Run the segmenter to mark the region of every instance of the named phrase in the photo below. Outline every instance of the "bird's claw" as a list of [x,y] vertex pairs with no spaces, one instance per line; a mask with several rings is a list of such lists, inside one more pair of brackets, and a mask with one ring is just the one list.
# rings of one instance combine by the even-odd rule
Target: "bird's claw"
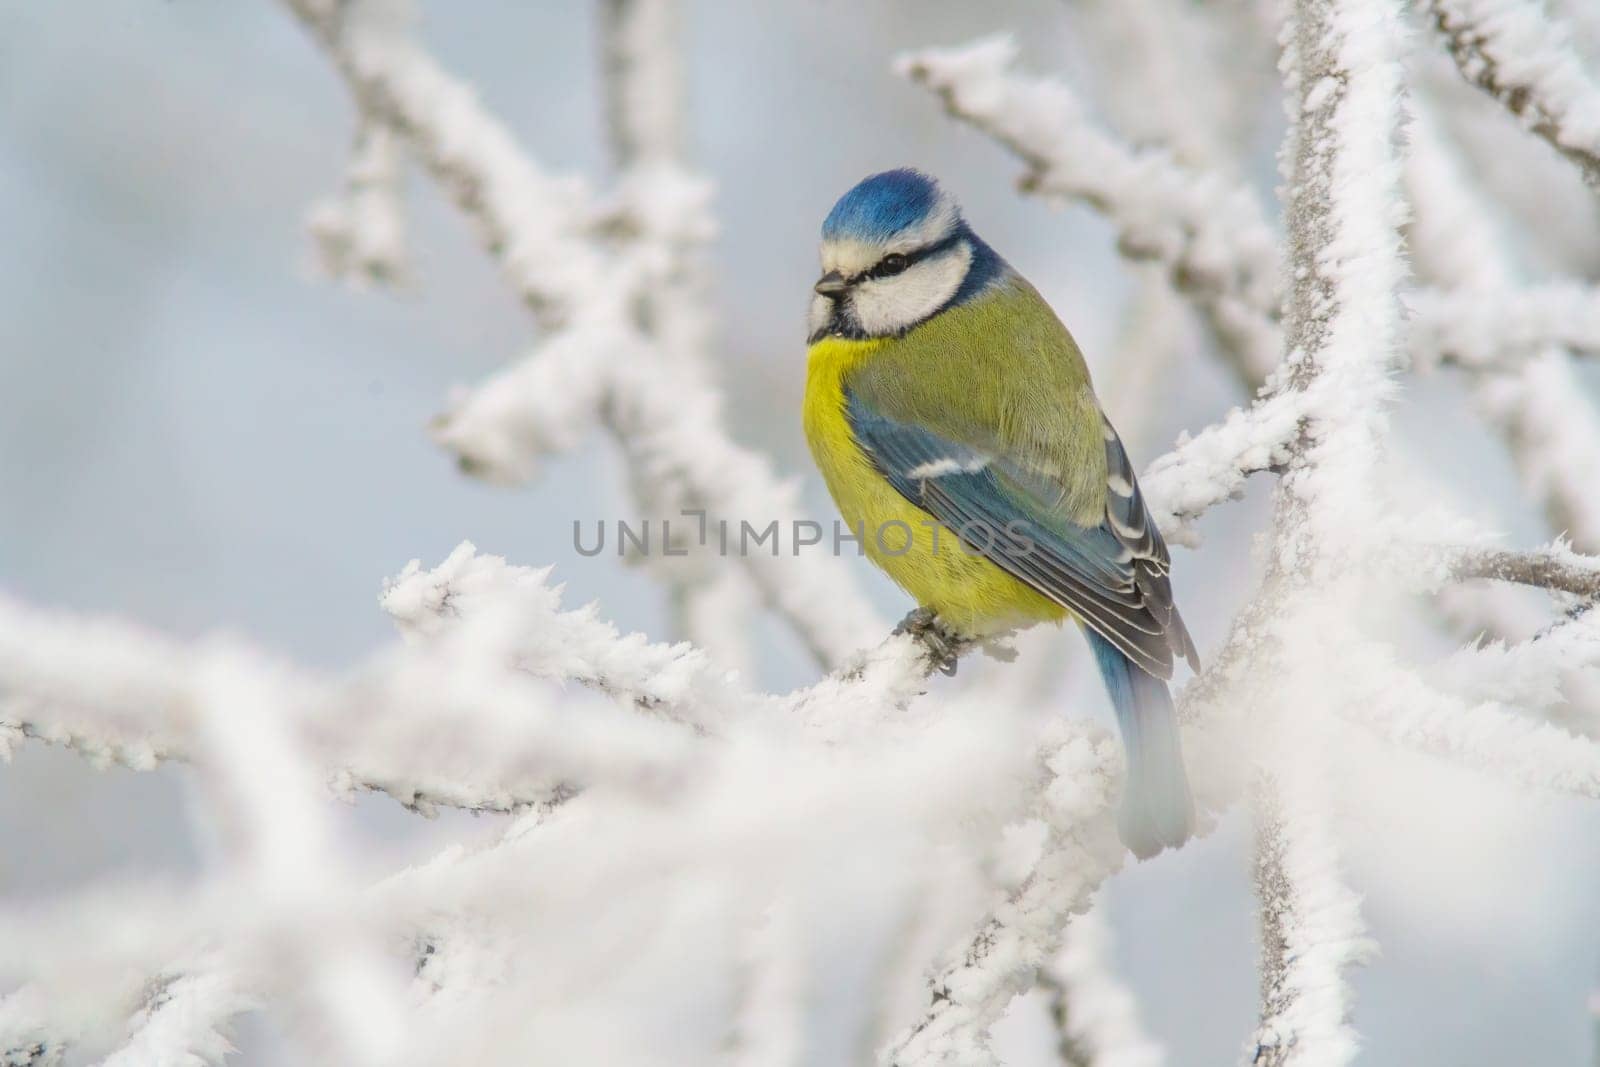
[[895,627],[893,633],[897,635],[902,634],[908,634],[919,637],[931,627],[935,625],[936,615],[931,609],[924,607],[918,607],[907,614]]
[[964,639],[948,630],[931,609],[920,607],[907,614],[895,628],[895,634],[908,634],[917,640],[925,649],[934,667],[947,676],[955,676],[960,656],[967,643]]

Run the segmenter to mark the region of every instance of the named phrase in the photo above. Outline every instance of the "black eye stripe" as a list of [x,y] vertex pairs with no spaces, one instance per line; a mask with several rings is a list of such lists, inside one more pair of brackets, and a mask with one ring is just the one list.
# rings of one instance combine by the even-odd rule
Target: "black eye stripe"
[[[872,267],[858,275],[855,280],[868,280],[891,276],[902,273],[911,266],[923,260],[947,251],[961,241],[964,236],[959,230],[931,245],[905,253],[892,253],[885,257]],[[900,261],[891,268],[888,264],[898,255]]]

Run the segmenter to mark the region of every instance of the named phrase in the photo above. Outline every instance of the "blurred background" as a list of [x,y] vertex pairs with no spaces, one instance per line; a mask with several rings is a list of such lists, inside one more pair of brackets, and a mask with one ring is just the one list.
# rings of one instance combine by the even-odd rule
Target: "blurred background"
[[[0,590],[38,604],[122,616],[180,636],[230,631],[332,672],[394,638],[375,601],[383,580],[415,557],[432,566],[463,539],[522,565],[554,564],[571,605],[597,599],[620,627],[666,636],[659,589],[608,555],[585,559],[572,549],[572,519],[628,516],[616,462],[598,439],[554,465],[529,489],[498,489],[465,479],[424,434],[452,385],[475,382],[528,348],[532,327],[461,220],[425,179],[412,181],[414,285],[398,292],[356,292],[317,277],[302,223],[308,205],[336,188],[354,128],[348,97],[320,53],[278,5],[197,0],[0,0]],[[1012,30],[1029,68],[1093,89],[1107,62],[1074,30],[1075,5],[1039,0],[974,5],[951,0],[704,1],[687,4],[692,152],[717,185],[718,364],[733,433],[803,483],[814,512],[832,514],[800,437],[803,331],[819,221],[837,196],[866,173],[907,163],[933,171],[959,194],[975,227],[1042,290],[1069,324],[1101,377],[1111,373],[1135,283],[1107,227],[1083,208],[1057,212],[1015,194],[1016,163],[889,70],[897,51]],[[1350,867],[1383,955],[1355,976],[1367,1064],[1590,1063],[1600,923],[1600,815],[1579,803],[1519,795],[1404,756],[1373,752],[1415,786],[1410,796],[1350,793]],[[1119,966],[1174,1065],[1235,1060],[1256,1019],[1254,904],[1248,880],[1248,829],[1236,811],[1212,837],[1114,878],[1106,892]],[[185,815],[183,771],[97,771],[75,756],[30,743],[0,770],[0,901],[35,899],[97,879],[195,871],[208,831]],[[595,9],[591,3],[424,3],[421,36],[548,167],[606,180]],[[1442,376],[1409,391],[1398,416],[1401,435],[1479,500],[1519,505],[1510,468]],[[1178,594],[1203,652],[1216,647],[1251,578],[1250,537],[1265,515],[1261,485],[1246,502],[1213,511],[1199,552],[1178,551]],[[1242,398],[1191,327],[1173,334],[1174,368],[1133,411],[1110,414],[1142,428],[1129,443],[1140,465]],[[423,857],[444,834],[491,833],[494,822],[457,815],[426,823],[379,799],[348,809],[354,848]],[[1009,1064],[1052,1063],[1039,1002],[1022,1002],[998,1036]],[[804,685],[814,673],[777,627],[763,634],[765,686]],[[1083,685],[1075,637],[1059,682],[1063,714],[1105,715],[1098,684]],[[1264,95],[1260,155],[1246,168],[1270,196],[1277,102]],[[257,1023],[242,1030],[240,1064],[278,1062],[275,1037]],[[858,570],[888,617],[905,610],[900,595],[862,561]],[[1504,521],[1511,534],[1536,539],[1536,523]]]

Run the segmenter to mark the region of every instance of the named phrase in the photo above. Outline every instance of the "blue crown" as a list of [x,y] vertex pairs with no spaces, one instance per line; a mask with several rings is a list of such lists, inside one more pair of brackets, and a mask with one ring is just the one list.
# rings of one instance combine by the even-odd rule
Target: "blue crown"
[[838,200],[823,223],[822,236],[826,239],[848,238],[881,243],[926,218],[940,200],[940,187],[932,177],[911,168],[901,168],[876,174],[864,179]]

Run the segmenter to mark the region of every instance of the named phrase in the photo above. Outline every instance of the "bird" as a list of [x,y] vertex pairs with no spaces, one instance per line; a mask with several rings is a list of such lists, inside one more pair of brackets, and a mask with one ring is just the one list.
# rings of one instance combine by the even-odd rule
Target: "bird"
[[1117,827],[1124,844],[1141,860],[1183,843],[1193,833],[1194,811],[1169,684],[1178,658],[1200,670],[1196,647],[1173,601],[1168,548],[1150,516],[1125,448],[1095,395],[1086,362],[1072,336],[1033,286],[971,229],[954,197],[926,172],[902,167],[866,177],[837,200],[821,227],[821,274],[810,303],[803,425],[810,450],[839,511],[867,556],[919,604],[906,622],[958,640],[983,639],[1042,622],[1075,621],[1086,637],[1116,715],[1127,761]]

